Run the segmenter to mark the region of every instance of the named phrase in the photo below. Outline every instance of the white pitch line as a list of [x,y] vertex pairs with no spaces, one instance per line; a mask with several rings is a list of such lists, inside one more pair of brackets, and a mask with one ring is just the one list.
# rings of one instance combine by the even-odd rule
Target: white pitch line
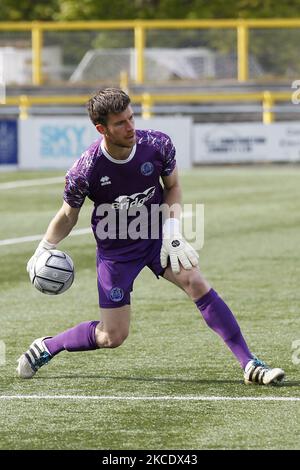
[[41,186],[59,183],[63,183],[64,180],[62,176],[58,177],[44,178],[39,179],[23,180],[22,180],[10,182],[0,183],[0,190],[13,189],[21,187]]
[[[25,242],[38,241],[42,239],[44,235],[40,234],[40,235],[25,236],[25,237],[6,239],[0,240],[0,246],[11,245],[23,243]],[[84,228],[82,229],[77,229],[72,231],[69,235],[70,236],[76,236],[83,235],[91,233],[91,228]]]
[[273,401],[277,402],[281,401],[294,402],[300,401],[300,397],[278,397],[274,396],[260,397],[240,397],[218,396],[106,396],[98,395],[100,396],[70,395],[0,395],[0,400],[20,400],[24,399],[41,400],[98,400],[121,401],[236,401]]

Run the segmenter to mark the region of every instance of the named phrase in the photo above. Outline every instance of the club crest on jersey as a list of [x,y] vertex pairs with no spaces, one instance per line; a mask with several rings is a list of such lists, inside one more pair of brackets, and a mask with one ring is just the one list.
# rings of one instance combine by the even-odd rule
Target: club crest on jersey
[[129,208],[134,206],[139,207],[143,206],[146,202],[154,196],[156,190],[155,185],[151,187],[146,189],[144,192],[140,193],[135,193],[131,195],[122,195],[115,199],[116,200],[112,203],[112,207],[115,209],[129,209]]
[[110,185],[111,183],[110,177],[108,176],[104,176],[100,178],[100,180],[101,186]]
[[146,162],[141,165],[141,172],[144,176],[148,176],[152,174],[154,170],[154,165],[150,162]]
[[110,299],[114,302],[118,302],[122,300],[124,296],[124,290],[122,288],[118,287],[115,287],[110,290]]

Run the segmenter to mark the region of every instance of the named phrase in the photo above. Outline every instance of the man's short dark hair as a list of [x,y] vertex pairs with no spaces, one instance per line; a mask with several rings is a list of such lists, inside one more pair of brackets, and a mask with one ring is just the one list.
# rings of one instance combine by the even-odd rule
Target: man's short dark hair
[[128,95],[122,90],[117,88],[108,88],[101,90],[93,97],[88,101],[87,105],[89,116],[94,125],[99,124],[105,125],[106,127],[109,113],[113,114],[117,114],[123,112],[128,107],[130,103],[130,99]]

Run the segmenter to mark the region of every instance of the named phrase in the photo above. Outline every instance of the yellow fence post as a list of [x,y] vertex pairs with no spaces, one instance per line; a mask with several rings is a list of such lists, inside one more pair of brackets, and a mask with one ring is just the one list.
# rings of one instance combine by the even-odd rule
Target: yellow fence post
[[26,95],[20,95],[19,100],[19,118],[20,120],[24,120],[28,119],[28,109],[30,105],[28,96]]
[[143,93],[142,96],[142,118],[144,119],[148,119],[152,117],[152,109],[153,101],[151,95],[148,93]]
[[135,80],[137,84],[143,84],[144,80],[144,59],[145,37],[145,30],[144,28],[140,23],[137,27],[136,25],[134,30],[135,44],[135,53],[136,73]]
[[240,23],[237,29],[237,45],[238,67],[238,81],[243,82],[248,80],[249,71],[248,60],[248,26],[244,23]]
[[32,78],[33,84],[38,86],[42,84],[42,47],[43,39],[41,27],[38,24],[34,23],[32,30]]
[[120,88],[127,93],[129,92],[129,83],[128,72],[126,70],[122,70],[120,73]]
[[274,113],[272,109],[274,105],[274,99],[270,91],[265,91],[263,94],[263,123],[265,124],[269,124],[273,122],[274,122],[275,118]]

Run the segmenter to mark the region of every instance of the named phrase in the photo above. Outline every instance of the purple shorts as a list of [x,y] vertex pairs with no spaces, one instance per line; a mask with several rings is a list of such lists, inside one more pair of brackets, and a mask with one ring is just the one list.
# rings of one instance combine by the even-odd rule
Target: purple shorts
[[133,289],[133,285],[134,281],[142,269],[147,265],[157,277],[162,276],[165,270],[161,265],[160,260],[160,253],[162,241],[163,240],[159,239],[154,241],[149,248],[149,253],[147,256],[128,261],[108,260],[97,256],[97,279],[99,298],[99,305],[103,308],[115,308],[130,304],[130,294]]

